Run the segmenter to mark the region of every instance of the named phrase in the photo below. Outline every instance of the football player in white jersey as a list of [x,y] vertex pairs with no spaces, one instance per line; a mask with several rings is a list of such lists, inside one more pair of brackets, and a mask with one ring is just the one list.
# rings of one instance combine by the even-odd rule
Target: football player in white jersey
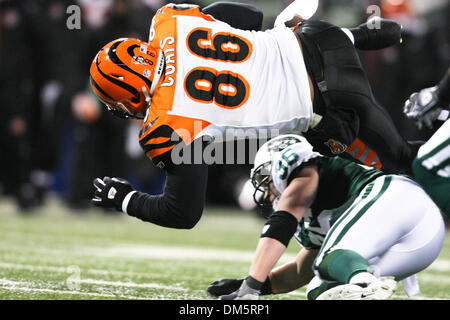
[[409,118],[415,120],[419,129],[425,126],[432,128],[434,124],[440,121],[446,121],[442,125],[424,145],[420,148],[417,156],[413,163],[413,173],[415,178],[422,186],[427,191],[430,196],[446,215],[450,218],[450,116],[450,67],[439,83],[434,87],[422,89],[419,93],[412,94],[405,104],[404,111],[405,115]]
[[[258,31],[262,17],[261,11],[248,5],[221,2],[201,10],[198,6],[170,4],[161,8],[153,18],[148,42],[132,39],[117,39],[106,45],[95,57],[90,70],[90,83],[93,91],[112,113],[119,116],[143,119],[139,142],[153,163],[167,172],[166,186],[163,195],[153,196],[134,190],[130,184],[119,178],[99,178],[94,181],[96,191],[92,202],[97,206],[116,209],[146,221],[171,228],[192,228],[201,217],[204,205],[207,175],[207,165],[201,155],[191,150],[202,137],[223,138],[232,129],[276,129],[278,134],[294,132],[304,134],[317,150],[325,154],[343,156],[383,170],[408,170],[415,155],[413,148],[400,136],[386,111],[376,103],[355,49],[378,49],[400,42],[401,26],[392,21],[378,19],[379,29],[372,30],[368,23],[347,31],[323,21],[304,21],[292,27],[282,25],[266,31]],[[174,160],[181,152],[184,160],[179,163]],[[217,18],[217,12],[228,12]]]
[[[414,275],[428,266],[438,257],[443,244],[446,229],[439,209],[419,185],[405,176],[390,174],[338,157],[323,156],[316,152],[303,136],[283,135],[270,140],[262,146],[256,155],[251,177],[256,189],[264,192],[264,199],[273,202],[275,210],[268,219],[264,227],[247,277],[243,280],[221,280],[212,284],[206,291],[212,296],[222,294],[221,299],[256,299],[260,294],[287,292],[309,283],[307,290],[308,299],[387,299],[394,293],[397,281],[408,279],[403,286],[409,295],[418,293],[414,283]],[[294,235],[303,248],[295,261],[272,270]],[[234,292],[229,292],[237,283],[240,287]]]

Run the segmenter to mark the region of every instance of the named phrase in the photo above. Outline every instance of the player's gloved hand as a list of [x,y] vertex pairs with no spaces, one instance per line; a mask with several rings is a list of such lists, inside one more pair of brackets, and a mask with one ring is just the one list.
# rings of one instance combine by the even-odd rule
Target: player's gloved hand
[[403,111],[407,118],[411,119],[415,121],[418,128],[421,129],[424,127],[433,128],[433,123],[439,116],[441,114],[442,108],[440,101],[439,102],[438,90],[437,86],[423,89],[419,92],[413,93],[405,103]]
[[239,289],[241,285],[244,280],[244,278],[239,279],[223,278],[221,279],[213,281],[208,287],[207,286],[206,292],[208,296],[216,298],[221,297],[219,296],[230,294]]
[[260,290],[255,289],[250,287],[248,284],[248,278],[246,278],[242,283],[238,290],[235,291],[229,294],[223,295],[222,295],[218,298],[221,300],[259,300]]
[[133,187],[131,186],[129,182],[125,180],[120,178],[116,178],[104,177],[103,179],[97,178],[93,181],[94,186],[96,189],[92,202],[95,206],[106,208],[114,208],[119,211],[125,211],[126,208],[123,208],[124,201],[128,194],[134,191]]

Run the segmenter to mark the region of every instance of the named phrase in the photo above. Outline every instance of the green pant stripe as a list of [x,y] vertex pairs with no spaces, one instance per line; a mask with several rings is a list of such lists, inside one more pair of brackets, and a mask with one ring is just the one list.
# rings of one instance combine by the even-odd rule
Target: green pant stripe
[[447,139],[429,152],[419,158],[419,161],[422,162],[427,159],[432,157],[443,149],[450,144],[450,138]]
[[354,208],[360,204],[365,198],[366,197],[363,197],[355,204],[339,219],[336,222],[330,229],[323,242],[320,250],[317,257],[321,256],[323,250],[326,246],[330,237],[330,236],[342,221],[352,212]]
[[[384,179],[383,185],[378,193],[346,224],[334,242],[325,252],[329,252],[333,247],[337,245],[347,232],[363,215],[384,193],[389,186],[392,179],[391,176],[385,176],[385,181]],[[365,193],[361,199],[342,217],[336,223],[330,230],[324,242],[314,264],[314,269],[318,268],[317,262],[318,258],[326,254],[322,252],[325,248],[328,241],[335,230],[345,219],[361,201],[365,200],[372,190],[374,185],[375,181],[368,185]]]
[[387,176],[381,189],[379,193],[363,207],[355,217],[346,225],[337,238],[331,247],[334,247],[342,238],[347,232],[359,219],[384,193],[389,186],[391,181],[392,176]]
[[323,248],[325,248],[330,237],[330,236],[340,224],[341,222],[345,220],[345,219],[354,209],[356,207],[366,198],[372,189],[375,182],[376,181],[372,181],[367,187],[367,189],[365,193],[358,202],[352,205],[343,216],[340,217],[336,222],[330,229],[325,238],[322,244],[321,248],[319,252],[318,257],[321,255]]
[[450,156],[449,154],[449,158],[442,162],[438,165],[432,168],[431,171],[435,173],[436,173],[440,170],[441,170],[450,165]]

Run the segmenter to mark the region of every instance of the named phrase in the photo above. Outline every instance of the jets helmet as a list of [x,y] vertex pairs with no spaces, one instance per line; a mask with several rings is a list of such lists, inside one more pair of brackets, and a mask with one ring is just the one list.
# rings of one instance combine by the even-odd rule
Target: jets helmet
[[96,56],[93,61],[90,68],[90,84],[93,91],[96,95],[107,107],[114,115],[126,118],[134,118],[143,119],[147,110],[151,103],[151,99],[155,90],[162,80],[165,67],[165,57],[161,50],[153,48],[150,44],[137,39],[129,38],[121,38],[110,42],[101,49]]
[[[296,163],[300,163],[318,154],[313,152],[313,148],[303,136],[292,134],[288,134],[284,135],[281,135],[270,140],[261,146],[255,156],[254,165],[251,170],[250,177],[255,191],[253,196],[254,200],[259,207],[263,209],[263,213],[269,208],[273,208],[270,199],[272,183],[276,190],[280,193],[285,189],[279,186],[281,183],[278,178],[274,182],[273,177],[274,175],[281,168],[274,167],[274,163],[283,162],[283,153],[290,146],[296,145],[296,148],[292,150],[296,159],[297,159]],[[287,181],[287,173],[285,179]]]

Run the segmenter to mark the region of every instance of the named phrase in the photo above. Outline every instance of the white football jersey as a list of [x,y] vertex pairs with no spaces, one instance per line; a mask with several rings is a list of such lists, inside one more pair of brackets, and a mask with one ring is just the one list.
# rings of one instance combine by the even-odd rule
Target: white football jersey
[[[264,32],[246,31],[235,29],[220,21],[212,22],[199,17],[179,16],[177,20],[177,43],[178,55],[187,58],[178,60],[177,68],[177,87],[181,90],[176,90],[172,110],[168,113],[204,119],[218,126],[257,127],[274,125],[278,123],[298,119],[302,122],[299,129],[303,131],[308,127],[312,114],[312,106],[306,70],[301,51],[294,34],[289,28],[281,27]],[[241,47],[233,43],[224,42],[223,46],[228,45],[229,49],[234,46],[240,50],[245,46],[245,53],[240,56],[236,55],[239,60],[233,62],[207,58],[192,52],[189,41],[196,33],[200,36],[207,32],[212,40],[195,39],[200,45],[211,46],[213,41],[217,42],[218,35],[226,34],[225,41],[229,40],[230,35],[240,42]],[[236,83],[224,84],[217,89],[236,97],[229,105],[224,105],[215,97],[209,101],[198,100],[191,95],[187,86],[192,85],[207,89],[211,86],[210,81],[201,78],[197,80],[192,74],[192,70],[199,70],[206,69],[216,75],[224,75],[223,79],[230,79]],[[199,83],[189,84],[190,77]]]
[[[149,40],[151,45],[162,50],[166,58],[166,69],[165,78],[154,94],[148,115],[144,122],[141,139],[161,126],[168,126],[180,135],[187,145],[204,133],[213,136],[224,134],[226,128],[276,128],[280,133],[295,132],[300,133],[308,130],[313,114],[309,82],[302,52],[295,35],[290,28],[280,27],[265,31],[247,31],[233,28],[226,23],[215,20],[212,16],[203,14],[197,7],[181,10],[165,6],[159,10],[153,19]],[[160,152],[153,148],[152,155],[157,156]]]

